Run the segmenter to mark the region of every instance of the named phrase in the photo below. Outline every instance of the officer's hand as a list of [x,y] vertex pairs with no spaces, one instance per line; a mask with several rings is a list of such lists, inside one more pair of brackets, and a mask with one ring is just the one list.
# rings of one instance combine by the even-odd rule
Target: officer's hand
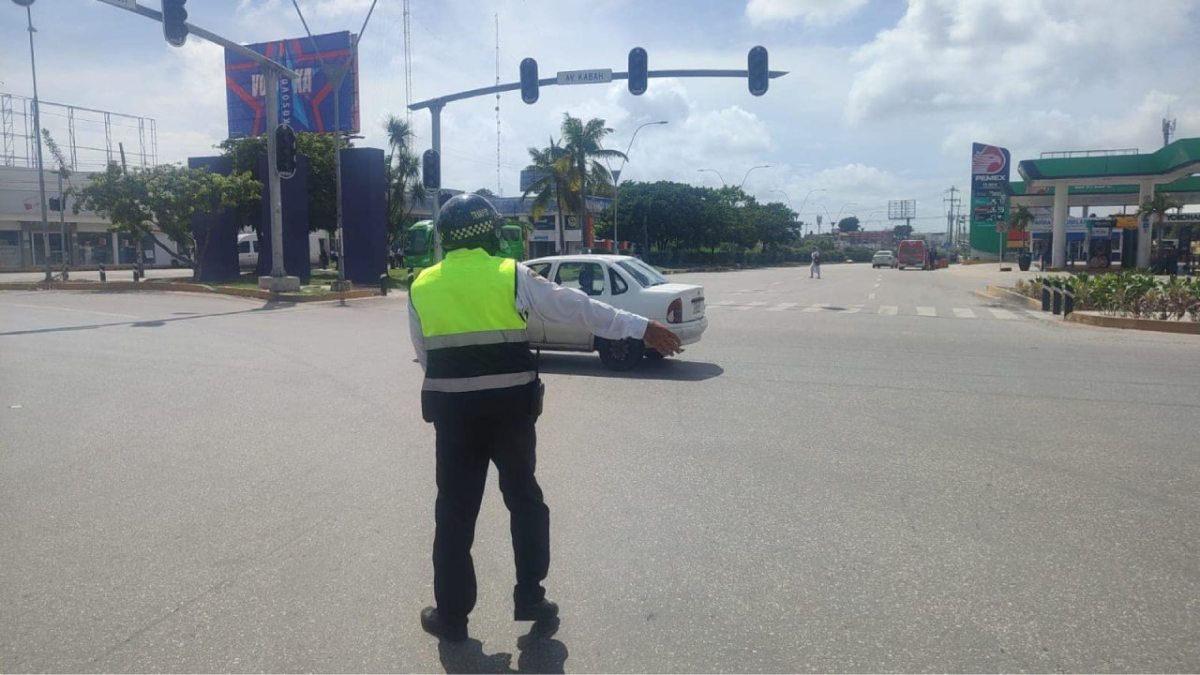
[[643,337],[644,344],[665,356],[670,356],[682,351],[680,338],[662,323],[650,319]]

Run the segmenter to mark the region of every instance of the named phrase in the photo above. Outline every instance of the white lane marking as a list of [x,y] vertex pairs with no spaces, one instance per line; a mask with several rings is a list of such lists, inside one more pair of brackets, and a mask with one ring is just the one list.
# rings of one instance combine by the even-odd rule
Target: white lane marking
[[878,288],[880,285],[880,283],[876,283],[873,288]]
[[829,305],[823,303],[812,305],[801,310],[803,312],[816,312],[821,311]]
[[998,319],[1004,320],[1008,320],[1015,319],[1017,316],[1010,311],[1005,309],[990,308],[991,313]]
[[880,306],[878,312],[880,315],[891,316],[896,316],[898,312],[898,306],[886,305],[888,306]]
[[860,312],[862,309],[862,305],[854,305],[841,312],[844,314],[854,314]]
[[764,306],[769,303],[763,301],[753,301],[746,304],[750,307],[759,307]]
[[142,317],[132,315],[117,313],[62,307],[46,305],[41,305],[17,303],[0,303],[0,306],[55,310],[98,315],[122,318],[139,319]]
[[798,303],[784,302],[786,303],[780,303],[773,307],[767,309],[766,311],[784,311],[793,307],[798,306]]
[[784,282],[778,281],[774,282],[772,282],[769,284],[773,286],[775,285],[779,285]]
[[740,306],[734,306],[730,307],[731,310],[736,311],[746,311],[752,308],[748,305],[744,305]]
[[868,297],[868,299],[873,300],[876,298],[876,293],[870,293]]
[[937,313],[936,308],[927,306],[916,306],[917,315],[921,316],[936,317]]
[[709,306],[726,306],[735,304],[735,301],[731,300],[721,300],[713,303],[708,303]]
[[971,309],[967,308],[953,308],[953,311],[956,318],[961,318],[972,319],[977,318],[975,314]]

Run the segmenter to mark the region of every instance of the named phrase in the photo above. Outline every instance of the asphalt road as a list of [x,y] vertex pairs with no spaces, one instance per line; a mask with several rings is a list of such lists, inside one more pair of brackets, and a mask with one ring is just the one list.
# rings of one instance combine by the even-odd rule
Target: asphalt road
[[921,272],[827,265],[820,281],[801,268],[680,276],[706,286],[711,327],[683,356],[615,376],[592,355],[543,355],[549,396],[540,426],[539,474],[552,511],[553,560],[548,589],[564,610],[557,634],[540,636],[511,621],[512,562],[506,514],[492,476],[476,533],[480,596],[465,646],[440,645],[418,628],[417,612],[432,599],[433,434],[418,411],[419,372],[407,340],[405,296],[296,306],[188,294],[0,292],[0,671],[290,671],[676,672],[719,671],[1200,671],[1200,339],[1067,325],[977,298],[978,278],[952,270]]

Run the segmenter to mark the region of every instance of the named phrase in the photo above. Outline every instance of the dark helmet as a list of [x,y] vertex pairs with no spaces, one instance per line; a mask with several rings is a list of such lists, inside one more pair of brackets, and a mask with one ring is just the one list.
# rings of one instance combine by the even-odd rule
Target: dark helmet
[[500,215],[487,199],[475,194],[459,194],[448,200],[441,208],[436,225],[444,250],[481,247],[491,249],[498,243],[503,220]]

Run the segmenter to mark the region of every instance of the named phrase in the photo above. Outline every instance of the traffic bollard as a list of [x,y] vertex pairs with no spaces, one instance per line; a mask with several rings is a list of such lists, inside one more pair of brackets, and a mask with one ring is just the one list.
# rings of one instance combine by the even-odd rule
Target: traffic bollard
[[1056,288],[1053,292],[1052,311],[1054,315],[1060,315],[1062,312],[1062,294],[1061,290]]
[[381,295],[385,296],[388,294],[389,280],[389,275],[386,273],[380,275],[379,279]]
[[1051,303],[1051,293],[1049,287],[1045,286],[1042,286],[1041,293],[1041,307],[1042,311],[1050,311]]
[[99,264],[98,267],[99,273],[99,277],[101,282],[106,282],[106,270],[104,264]]
[[1073,312],[1074,304],[1074,293],[1068,290],[1069,291],[1064,291],[1063,312],[1064,318]]

